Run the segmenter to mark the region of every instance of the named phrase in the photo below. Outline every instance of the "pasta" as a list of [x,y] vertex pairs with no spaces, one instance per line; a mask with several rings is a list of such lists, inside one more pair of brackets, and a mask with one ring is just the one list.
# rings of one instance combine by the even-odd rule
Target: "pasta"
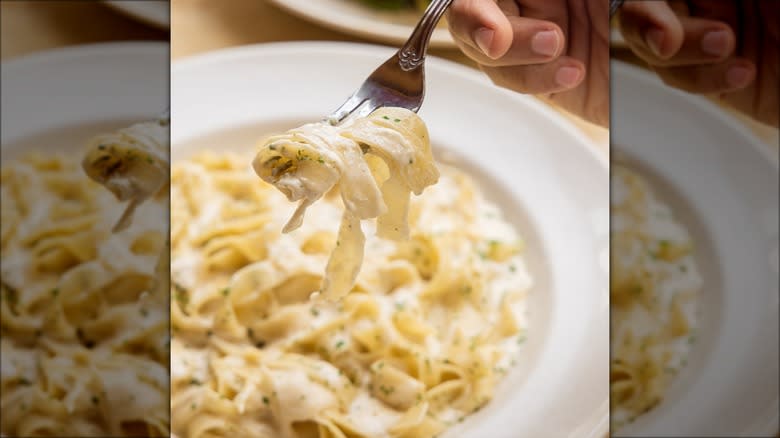
[[[310,220],[286,234],[280,231],[296,209],[279,190],[259,180],[246,165],[246,156],[204,153],[173,165],[172,178],[172,354],[172,432],[180,438],[247,436],[259,438],[422,438],[435,436],[489,402],[501,376],[509,370],[525,336],[525,301],[532,282],[522,258],[522,241],[495,206],[485,200],[470,177],[455,168],[443,166],[440,181],[408,202],[408,240],[379,238],[377,220],[365,221],[365,261],[348,294],[338,301],[309,299],[321,287],[324,268],[343,228],[342,193],[319,186],[310,192],[321,199],[308,207]],[[316,140],[299,147],[312,155]],[[292,136],[311,134],[307,127]]]
[[702,283],[692,252],[692,243],[687,231],[675,220],[669,208],[657,199],[648,184],[641,176],[622,166],[614,166],[612,176],[611,294],[612,352],[610,376],[611,396],[611,419],[613,431],[657,405],[662,399],[673,378],[686,363],[688,353],[695,339],[696,301]]
[[88,179],[76,161],[64,156],[33,155],[4,164],[2,171],[2,299],[0,310],[2,328],[0,382],[2,388],[0,432],[12,436],[169,436],[169,367],[168,260],[167,231],[167,201],[158,198],[141,206],[135,222],[121,233],[111,233],[119,205],[110,193]]
[[365,238],[360,226],[360,219],[377,218],[377,234],[381,237],[396,240],[408,240],[409,234],[407,220],[410,192],[420,195],[426,187],[436,183],[439,175],[434,163],[426,126],[414,112],[400,108],[380,108],[369,116],[343,126],[332,126],[326,123],[313,123],[267,139],[254,160],[253,167],[260,177],[280,190],[291,201],[300,201],[299,206],[282,230],[286,233],[301,227],[306,209],[336,185],[345,206],[336,246],[328,263],[321,293],[324,299],[335,300],[344,296],[352,287],[360,269]]
[[92,179],[105,187],[120,201],[128,201],[127,206],[114,227],[114,231],[121,231],[130,225],[134,211],[141,203],[158,193],[162,193],[169,182],[169,117],[155,121],[140,123],[114,133],[99,135],[90,142],[82,164],[85,173]]

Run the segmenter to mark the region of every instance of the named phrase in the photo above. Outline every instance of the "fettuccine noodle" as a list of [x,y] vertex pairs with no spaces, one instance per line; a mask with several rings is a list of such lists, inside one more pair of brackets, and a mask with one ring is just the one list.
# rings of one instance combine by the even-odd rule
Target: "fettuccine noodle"
[[120,201],[128,201],[127,206],[114,227],[114,231],[120,231],[130,226],[135,209],[143,202],[159,193],[167,194],[167,190],[162,190],[169,185],[169,121],[165,120],[139,123],[128,128],[95,137],[89,144],[82,163],[85,173],[92,179],[105,187]]
[[675,220],[669,207],[659,201],[644,178],[624,166],[613,166],[612,182],[612,241],[611,286],[612,352],[610,377],[611,395],[611,422],[614,430],[656,406],[662,399],[673,378],[686,363],[688,353],[695,339],[696,303],[702,284],[692,252],[693,245],[687,230]]
[[118,234],[111,231],[121,207],[110,193],[86,177],[76,160],[59,156],[33,155],[2,166],[2,302],[0,309],[2,318],[1,419],[0,431],[11,436],[169,436],[168,318],[168,262],[161,254],[167,254],[167,202],[152,199],[141,207],[134,224]]
[[324,123],[312,123],[268,139],[263,144],[253,163],[254,169],[261,178],[281,191],[291,201],[300,201],[298,208],[284,227],[284,232],[289,232],[301,226],[305,210],[332,188],[336,187],[340,192],[345,207],[336,247],[331,255],[322,288],[322,297],[327,300],[336,300],[347,294],[353,285],[362,264],[365,238],[360,226],[361,219],[377,218],[377,236],[395,240],[408,240],[409,232],[407,221],[410,193],[420,195],[426,187],[436,183],[439,175],[433,161],[427,129],[422,120],[413,112],[400,108],[381,108],[370,115],[344,126],[334,126]]
[[[321,289],[325,267],[342,238],[344,226],[360,227],[360,220],[344,219],[344,205],[352,200],[350,189],[370,194],[353,215],[359,219],[387,213],[382,204],[381,189],[365,164],[360,187],[340,186],[341,192],[328,189],[354,167],[343,167],[340,156],[330,156],[312,126],[292,133],[282,142],[271,140],[255,164],[260,167],[272,157],[270,145],[290,160],[300,152],[307,157],[290,165],[279,163],[286,170],[299,169],[295,180],[282,181],[284,172],[276,171],[276,185],[290,188],[286,194],[259,180],[246,165],[247,157],[208,153],[174,164],[172,175],[172,325],[172,432],[180,438],[225,437],[285,438],[423,438],[436,436],[490,401],[499,381],[510,368],[525,336],[525,301],[532,282],[522,258],[522,241],[495,206],[485,200],[469,175],[443,165],[440,180],[404,206],[407,240],[382,239],[375,221],[365,221],[365,258],[350,290],[340,301],[310,300],[310,294]],[[399,198],[427,185],[438,172],[428,171],[418,179],[420,169],[431,169],[427,150],[411,144],[408,150],[398,147],[399,166],[419,159],[418,168],[405,168]],[[391,116],[387,123],[375,119],[356,124],[355,133],[341,132],[345,149],[353,148],[350,136],[398,123]],[[298,224],[293,205],[284,197],[291,195],[307,204],[309,220]],[[322,185],[301,176],[317,174],[329,182]],[[389,148],[380,135],[367,144]],[[349,150],[357,162],[364,159],[361,149]],[[309,163],[319,163],[319,153],[327,166],[304,167]],[[281,233],[285,223],[292,223],[292,231]],[[297,149],[280,151],[294,144]]]

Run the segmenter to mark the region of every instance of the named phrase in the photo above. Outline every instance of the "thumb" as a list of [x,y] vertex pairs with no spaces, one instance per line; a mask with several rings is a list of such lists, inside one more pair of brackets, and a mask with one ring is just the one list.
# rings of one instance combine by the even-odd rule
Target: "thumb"
[[507,17],[494,0],[455,0],[449,9],[448,22],[451,32],[456,39],[480,51],[490,58],[496,59],[505,55],[511,46],[513,37],[512,27]]

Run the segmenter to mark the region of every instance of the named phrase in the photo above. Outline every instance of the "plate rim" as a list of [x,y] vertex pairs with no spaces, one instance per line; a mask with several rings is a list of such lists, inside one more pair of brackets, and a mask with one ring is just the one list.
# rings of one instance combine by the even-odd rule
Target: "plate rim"
[[[320,16],[316,14],[308,13],[298,0],[266,0],[276,7],[300,18],[317,24],[330,29],[360,37],[370,40],[390,44],[401,45],[407,40],[414,27],[385,21],[384,25],[397,29],[397,33],[393,32],[380,32],[372,31],[368,27],[345,24],[335,19]],[[457,45],[447,29],[438,28],[434,30],[429,47],[437,49],[456,49]],[[358,22],[370,24],[361,18]]]
[[700,111],[716,118],[722,125],[726,125],[745,138],[752,147],[777,170],[780,169],[778,159],[780,148],[773,149],[767,142],[763,141],[743,123],[713,102],[702,96],[693,94],[665,85],[657,75],[639,66],[618,59],[610,61],[614,73],[625,75],[631,79],[640,81],[652,86],[658,86],[678,97],[684,97],[696,106]]
[[[126,62],[129,57],[170,57],[170,47],[167,42],[152,40],[140,40],[138,41],[113,41],[81,44],[49,48],[22,54],[3,60],[0,64],[0,75],[4,78],[18,75],[29,69],[38,69],[42,66],[70,61],[77,59],[99,57],[109,57]],[[6,143],[1,143],[0,148],[5,153],[7,149]],[[2,139],[7,139],[7,130],[3,130]],[[55,124],[45,129],[64,127]],[[101,117],[97,115],[94,121],[103,121]],[[3,113],[3,124],[7,121]],[[168,81],[168,89],[170,93],[170,82]],[[6,101],[3,98],[4,106]]]
[[[167,50],[170,46],[166,41],[144,40],[138,41],[113,41],[82,44],[50,48],[23,54],[3,60],[0,64],[4,70],[11,69],[26,68],[28,64],[52,62],[56,59],[80,56],[88,56],[97,54],[102,55],[109,55],[124,56],[136,52],[151,52],[157,50]],[[128,53],[118,53],[120,52],[130,52]]]
[[[292,51],[309,51],[315,49],[320,52],[327,51],[343,53],[349,51],[356,55],[368,55],[375,56],[378,50],[390,56],[395,52],[393,48],[379,44],[359,42],[327,41],[282,41],[280,42],[260,43],[234,46],[198,53],[175,59],[171,64],[171,78],[179,70],[213,62],[241,58],[251,54],[272,54],[281,53],[288,54]],[[588,136],[572,121],[547,104],[529,95],[519,93],[494,85],[486,75],[477,69],[434,55],[430,55],[426,57],[426,65],[433,65],[449,74],[455,75],[480,84],[489,86],[511,99],[520,100],[540,112],[568,134],[582,142],[585,150],[609,172],[610,160],[609,153],[600,148],[596,141]]]

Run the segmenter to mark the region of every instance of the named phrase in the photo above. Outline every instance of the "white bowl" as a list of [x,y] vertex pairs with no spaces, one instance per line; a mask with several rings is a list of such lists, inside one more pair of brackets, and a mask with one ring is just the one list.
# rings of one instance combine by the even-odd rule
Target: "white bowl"
[[0,156],[3,163],[30,152],[63,153],[81,157],[87,141],[96,135],[153,118],[168,106],[169,86],[169,49],[167,43],[112,43],[72,47],[42,52],[3,62],[0,66],[0,80],[2,87],[0,98]]
[[34,149],[69,151],[80,153],[88,139],[97,134],[133,123],[153,118],[168,106],[169,84],[168,68],[169,54],[167,43],[115,43],[78,46],[42,52],[3,62],[0,67],[3,87],[1,119],[2,123],[2,153],[4,158]]
[[692,234],[704,282],[700,306],[700,326],[688,365],[678,376],[661,404],[620,431],[620,436],[765,436],[778,433],[778,150],[770,149],[735,120],[707,100],[666,87],[656,76],[635,67],[612,61],[612,129],[613,159],[630,163],[646,176]]
[[[609,306],[607,262],[608,244],[608,162],[580,132],[561,116],[534,99],[493,87],[478,71],[433,58],[427,66],[427,97],[420,116],[427,122],[438,160],[453,161],[473,172],[491,199],[499,203],[527,240],[529,268],[537,283],[529,300],[530,315],[529,336],[516,368],[500,383],[494,400],[487,407],[450,431],[443,437],[604,437],[608,426],[608,366]],[[249,153],[260,136],[322,118],[346,99],[373,69],[392,54],[392,49],[375,46],[335,43],[285,43],[232,48],[176,62],[172,69],[172,155],[174,162],[198,150],[243,150]]]

